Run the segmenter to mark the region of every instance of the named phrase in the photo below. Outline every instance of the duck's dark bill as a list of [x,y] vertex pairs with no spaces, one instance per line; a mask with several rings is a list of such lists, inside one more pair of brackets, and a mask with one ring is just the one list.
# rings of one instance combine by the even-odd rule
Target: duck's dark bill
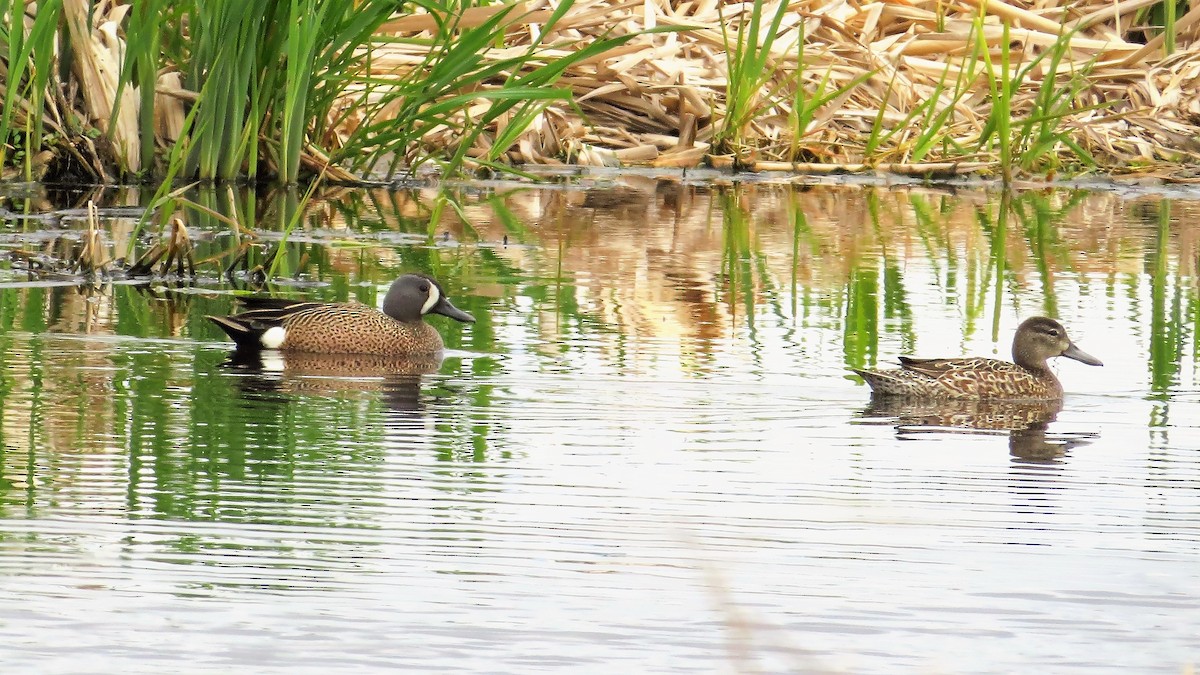
[[1062,354],[1062,356],[1073,359],[1092,366],[1102,366],[1103,364],[1100,360],[1084,352],[1072,343]]
[[455,307],[447,300],[443,298],[430,312],[443,315],[462,322],[475,322],[475,318],[471,315]]

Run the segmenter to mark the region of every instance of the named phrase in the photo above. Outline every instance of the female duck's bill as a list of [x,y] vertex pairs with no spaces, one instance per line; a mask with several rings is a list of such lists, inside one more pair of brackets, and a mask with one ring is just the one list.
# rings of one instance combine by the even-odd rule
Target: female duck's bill
[[1059,355],[1093,366],[1104,366],[1103,362],[1099,359],[1086,353],[1081,350],[1072,342],[1067,349]]

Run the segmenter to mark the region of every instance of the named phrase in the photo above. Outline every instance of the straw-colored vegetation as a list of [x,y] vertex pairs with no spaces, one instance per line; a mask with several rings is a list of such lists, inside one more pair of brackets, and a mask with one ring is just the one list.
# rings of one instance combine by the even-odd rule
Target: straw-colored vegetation
[[487,6],[419,0],[399,5],[389,0],[208,1],[204,2],[54,0],[24,3],[0,0],[3,163],[11,175],[54,176],[296,180],[315,173],[342,180],[402,175],[431,160],[444,168],[559,163],[796,168],[812,171],[871,168],[927,173],[981,170],[1008,178],[1091,169],[1155,171],[1181,179],[1200,153],[1200,8],[1143,0],[1032,1],[998,0],[774,1],[538,0]]

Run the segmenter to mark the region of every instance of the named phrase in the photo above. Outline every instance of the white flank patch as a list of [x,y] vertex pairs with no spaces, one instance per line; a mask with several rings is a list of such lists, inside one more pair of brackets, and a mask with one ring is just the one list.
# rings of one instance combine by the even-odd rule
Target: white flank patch
[[437,286],[431,283],[429,286],[430,290],[429,293],[429,297],[422,307],[421,312],[422,315],[427,314],[438,302],[440,298],[440,293]]
[[260,340],[261,345],[267,349],[278,349],[284,342],[286,335],[286,330],[281,326],[275,326],[267,330],[261,335]]

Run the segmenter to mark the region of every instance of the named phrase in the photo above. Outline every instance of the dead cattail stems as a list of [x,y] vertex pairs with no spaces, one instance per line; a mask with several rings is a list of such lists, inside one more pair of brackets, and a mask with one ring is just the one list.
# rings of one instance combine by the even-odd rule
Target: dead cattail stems
[[750,170],[767,172],[772,171],[795,172],[805,174],[826,175],[842,173],[853,174],[877,172],[919,177],[924,176],[957,176],[973,174],[991,168],[994,164],[983,162],[934,162],[905,164],[901,163],[885,163],[872,165],[860,164],[806,163],[769,161],[758,161],[749,166]]
[[[553,23],[559,0],[521,0],[515,4],[467,8],[455,13],[392,15],[393,6],[374,5],[386,39],[353,48],[364,57],[360,72],[336,75],[348,83],[324,119],[308,126],[321,134],[295,145],[304,169],[339,182],[358,179],[347,167],[374,175],[461,153],[473,159],[464,168],[484,168],[495,162],[696,165],[717,150],[727,156],[707,161],[744,166],[793,166],[796,159],[845,167],[915,167],[983,161],[1033,150],[1040,159],[1019,162],[1028,172],[1062,172],[1065,165],[1123,170],[1146,164],[1172,165],[1192,156],[1200,128],[1200,8],[1194,7],[1174,23],[1175,54],[1165,55],[1163,30],[1141,16],[1156,0],[887,0],[764,0],[761,4],[726,0],[578,0]],[[76,82],[53,82],[41,111],[29,102],[15,102],[15,124],[41,119],[49,135],[70,136],[51,166],[85,167],[103,180],[140,167],[138,124],[152,124],[160,161],[185,130],[186,110],[207,110],[184,85],[186,64],[160,64],[155,90],[155,120],[138,120],[138,92],[128,83],[116,99],[131,1],[63,0],[63,12]],[[465,31],[490,27],[477,52],[458,56],[474,70],[414,105],[411,90],[430,83],[432,45],[449,45]],[[497,113],[504,89],[517,83],[554,93]],[[271,123],[239,129],[239,138],[272,148]],[[995,139],[995,113],[1017,122],[1011,129],[1038,137]],[[736,68],[738,45],[757,45],[762,51],[748,71]],[[107,133],[97,140],[71,130],[79,117]],[[263,173],[274,169],[275,151],[249,154]],[[1000,83],[1010,92],[1000,113],[990,91]],[[223,156],[219,147],[204,156],[218,169]],[[41,3],[26,3],[26,27]],[[779,29],[765,35],[775,16]]]
[[116,100],[124,43],[118,33],[118,26],[129,6],[122,6],[120,12],[95,26],[89,18],[92,3],[87,0],[63,0],[63,10],[75,57],[73,63],[91,122],[97,128],[110,135],[118,164],[126,171],[135,172],[140,169],[140,142],[136,100],[137,92],[129,85],[123,90],[112,126],[110,121]]
[[[1190,152],[1188,138],[1200,137],[1200,102],[1188,92],[1200,91],[1200,75],[1192,64],[1200,59],[1200,45],[1183,40],[1178,56],[1152,69],[1130,66],[1162,52],[1140,46],[1130,17],[1150,0],[1085,0],[1068,5],[1040,4],[1036,10],[1018,0],[966,0],[942,5],[927,0],[881,3],[804,0],[790,2],[767,59],[769,76],[755,104],[757,115],[745,126],[747,147],[721,158],[700,145],[714,139],[714,124],[726,116],[729,75],[725,46],[749,18],[749,5],[729,5],[713,0],[682,4],[659,0],[624,3],[582,0],[552,30],[572,42],[554,43],[555,51],[585,45],[604,31],[673,26],[678,32],[639,35],[622,45],[570,66],[559,82],[570,89],[587,124],[558,126],[556,135],[532,127],[512,155],[525,162],[550,163],[564,160],[600,164],[649,161],[656,166],[693,166],[699,163],[803,171],[891,171],[914,175],[952,175],[989,170],[996,151],[980,147],[991,109],[989,74],[977,50],[986,49],[993,65],[1007,59],[1011,70],[991,77],[1022,77],[1009,103],[1012,119],[1053,117],[1062,132],[1105,166],[1170,160]],[[1043,79],[1052,79],[1073,105],[1052,114],[1037,109]],[[414,47],[396,43],[378,63],[415,63],[419,56]],[[1123,114],[1140,107],[1148,112],[1140,117],[1106,115],[1086,107],[1116,103]],[[876,124],[885,135],[868,158],[863,151]],[[533,16],[549,7],[549,0],[528,0],[523,8]],[[913,155],[917,140],[930,134],[944,139]],[[1195,22],[1196,9],[1176,23],[1181,36]],[[573,109],[552,104],[546,112],[574,120]],[[1048,155],[1070,162],[1071,152],[1061,145]],[[768,1],[762,7],[764,23],[781,4]],[[1045,52],[1061,50],[1053,72]],[[629,150],[652,145],[662,153],[651,160],[649,150]],[[822,163],[794,163],[789,160],[814,158]],[[453,133],[427,140],[445,142]]]
[[167,72],[159,76],[155,94],[155,130],[156,140],[165,147],[168,147],[180,138],[186,118],[185,102],[194,102],[198,94],[184,90],[182,76],[176,72]]
[[704,159],[709,149],[708,144],[701,146],[667,152],[662,154],[652,162],[652,166],[662,168],[688,168],[698,166]]
[[659,155],[658,148],[651,144],[646,145],[640,145],[635,147],[616,150],[612,153],[623,163],[635,163],[648,162],[656,159]]
[[531,15],[528,11],[528,3],[518,3],[514,5],[500,5],[468,8],[458,17],[457,21],[447,21],[447,17],[437,17],[428,13],[413,14],[395,19],[382,25],[379,32],[384,33],[400,33],[434,31],[444,27],[462,30],[476,27],[490,20],[502,11],[507,11],[509,16],[518,17],[525,23],[542,23],[551,17],[551,11],[543,11]]
[[[177,214],[171,217],[166,238],[158,241],[132,264],[126,272],[128,277],[142,277],[156,275],[166,277],[173,273],[178,277],[195,277],[194,245],[182,218]],[[156,273],[154,266],[162,261]]]
[[696,136],[696,115],[690,112],[685,112],[680,117],[680,124],[678,140],[676,147],[681,150],[689,149],[695,144]]
[[176,275],[181,277],[186,276],[195,276],[194,259],[194,246],[182,218],[176,214],[170,221],[170,232],[167,246],[167,250],[161,273],[165,276],[170,273],[170,268],[174,266]]

